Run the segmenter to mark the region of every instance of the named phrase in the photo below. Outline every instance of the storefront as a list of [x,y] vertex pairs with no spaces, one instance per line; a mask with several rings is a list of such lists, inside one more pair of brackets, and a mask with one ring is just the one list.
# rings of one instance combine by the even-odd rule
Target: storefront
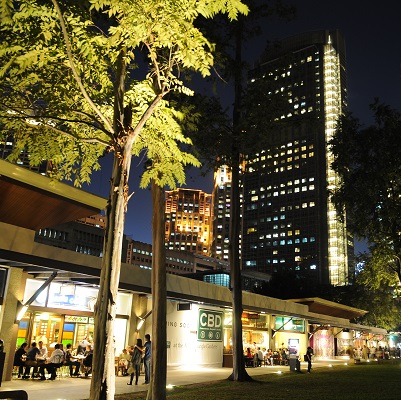
[[[92,343],[94,331],[94,322],[93,311],[98,292],[97,287],[84,286],[52,282],[46,289],[42,291],[32,303],[19,322],[17,343],[18,347],[24,342],[41,341],[50,348],[56,343],[71,344],[76,347],[78,343],[84,339]],[[114,328],[115,334],[116,352],[119,353],[126,345],[128,321],[131,312],[132,294],[124,293],[118,293],[117,300],[117,315]],[[27,279],[24,297],[24,302],[36,292],[43,282],[32,279]]]
[[306,351],[307,343],[307,337],[305,329],[306,324],[304,319],[300,318],[280,316],[274,316],[273,340],[272,338],[273,343],[272,350],[287,349],[290,356],[292,355],[299,356],[301,353]]
[[337,341],[342,349],[342,339],[335,339],[334,327],[324,326],[317,326],[313,325],[312,328],[314,333],[311,337],[310,341],[310,345],[313,349],[313,353],[315,358],[320,359],[329,359],[334,358],[335,352],[335,341]]

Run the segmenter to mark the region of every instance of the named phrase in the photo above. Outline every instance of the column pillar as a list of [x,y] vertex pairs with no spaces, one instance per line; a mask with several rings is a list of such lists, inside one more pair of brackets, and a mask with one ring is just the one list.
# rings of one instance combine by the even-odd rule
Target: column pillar
[[0,319],[1,323],[0,332],[0,337],[4,342],[4,351],[6,352],[6,356],[3,377],[3,381],[11,381],[14,358],[14,354],[16,349],[16,344],[18,332],[18,326],[15,322],[18,301],[22,302],[23,300],[28,274],[19,268],[11,267],[8,272],[6,291],[4,299],[4,303],[1,307],[1,312]]

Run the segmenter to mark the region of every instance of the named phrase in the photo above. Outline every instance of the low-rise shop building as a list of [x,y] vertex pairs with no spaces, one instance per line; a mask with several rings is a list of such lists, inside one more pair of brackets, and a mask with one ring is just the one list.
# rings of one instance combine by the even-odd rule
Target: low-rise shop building
[[[36,178],[29,172],[0,160],[0,189],[4,195],[0,203],[0,264],[3,280],[0,309],[0,337],[5,343],[6,358],[3,379],[11,379],[13,367],[13,355],[17,345],[24,341],[30,342],[44,336],[50,346],[56,342],[75,345],[84,337],[88,339],[93,335],[93,306],[96,300],[101,266],[101,258],[35,242],[34,237],[37,229],[97,213],[106,205],[105,200],[62,184],[51,185],[45,177]],[[192,365],[220,367],[232,365],[231,310],[232,297],[229,288],[187,278],[167,274],[167,361],[169,366]],[[349,314],[330,315],[327,311],[316,312],[310,303],[299,301],[286,301],[247,292],[243,292],[243,348],[251,346],[276,349],[283,347],[289,348],[291,354],[302,355],[311,342],[318,350],[317,357],[334,357],[349,341],[362,338],[364,334],[386,336],[386,330],[350,324]],[[151,271],[124,262],[121,268],[115,332],[116,354],[120,353],[123,348],[151,331],[152,322]],[[357,310],[342,306],[343,313]],[[333,302],[332,309],[337,307]]]

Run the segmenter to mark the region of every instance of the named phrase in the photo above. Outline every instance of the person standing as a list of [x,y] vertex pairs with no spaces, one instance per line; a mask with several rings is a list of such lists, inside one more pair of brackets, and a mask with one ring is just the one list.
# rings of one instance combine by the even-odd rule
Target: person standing
[[144,362],[145,380],[144,384],[149,384],[150,382],[150,374],[151,354],[151,344],[150,335],[146,333],[145,337],[144,354]]
[[140,374],[140,366],[142,361],[143,349],[142,339],[138,338],[136,344],[132,353],[131,364],[131,366],[134,370],[135,371],[130,373],[130,382],[126,384],[128,385],[132,385],[133,379],[135,373],[135,385],[139,384],[138,383],[138,379]]
[[311,371],[312,365],[311,359],[312,361],[313,349],[309,346],[308,346],[306,354],[306,357],[308,365],[308,373],[312,372]]

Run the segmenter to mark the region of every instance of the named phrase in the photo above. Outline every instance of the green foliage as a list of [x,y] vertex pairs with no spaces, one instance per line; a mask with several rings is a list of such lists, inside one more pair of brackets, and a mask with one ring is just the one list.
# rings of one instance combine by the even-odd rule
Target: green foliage
[[376,125],[365,128],[360,125],[357,119],[347,116],[340,121],[337,132],[331,144],[335,159],[333,167],[341,176],[341,187],[332,195],[338,207],[346,207],[349,220],[349,225],[355,233],[361,237],[365,237],[372,242],[382,239],[385,234],[393,235],[394,227],[399,233],[401,229],[401,221],[398,217],[401,206],[401,176],[398,171],[401,160],[400,142],[401,138],[401,122],[399,113],[387,107],[376,103],[372,106],[376,119]]
[[368,127],[361,126],[358,120],[349,115],[342,118],[338,125],[337,131],[331,145],[335,159],[332,167],[339,175],[341,179],[339,187],[334,191],[332,198],[340,215],[346,209],[348,229],[359,237],[366,238],[369,242],[374,244],[377,254],[380,254],[380,264],[392,268],[401,283],[401,271],[400,267],[401,249],[401,177],[400,169],[401,161],[401,116],[397,111],[376,101],[371,107],[375,117],[375,124]]
[[[217,13],[226,13],[232,20],[238,13],[247,13],[247,7],[238,0],[199,1],[155,0],[124,1],[118,0],[92,0],[78,4],[69,0],[57,4],[55,0],[44,2],[32,0],[2,2],[0,11],[2,16],[0,28],[0,109],[1,139],[12,134],[17,142],[16,150],[10,159],[16,160],[21,149],[30,151],[32,164],[40,163],[45,158],[53,164],[53,176],[58,179],[73,179],[76,186],[89,181],[90,171],[99,168],[98,159],[107,151],[114,151],[131,134],[137,135],[150,114],[146,114],[159,97],[175,90],[188,95],[192,92],[180,78],[181,69],[190,69],[206,76],[213,64],[213,45],[194,25],[194,21],[201,16],[212,17]],[[170,186],[175,181],[183,183],[183,169],[178,166],[179,162],[196,164],[195,160],[186,153],[179,154],[179,148],[174,141],[186,141],[177,128],[174,111],[168,119],[164,110],[152,118],[153,129],[147,128],[150,140],[141,139],[141,143],[146,143],[148,157],[153,157],[166,167],[163,157],[175,160],[169,164],[175,171],[166,181]],[[141,68],[134,78],[135,61],[144,55],[148,59],[148,69]],[[129,126],[122,121],[122,109],[131,107],[132,119]],[[116,92],[117,87],[122,88],[122,103]],[[62,9],[63,21],[57,12],[56,5]],[[156,142],[160,136],[163,146]],[[162,119],[155,124],[157,115]],[[148,170],[145,181],[150,177]]]

